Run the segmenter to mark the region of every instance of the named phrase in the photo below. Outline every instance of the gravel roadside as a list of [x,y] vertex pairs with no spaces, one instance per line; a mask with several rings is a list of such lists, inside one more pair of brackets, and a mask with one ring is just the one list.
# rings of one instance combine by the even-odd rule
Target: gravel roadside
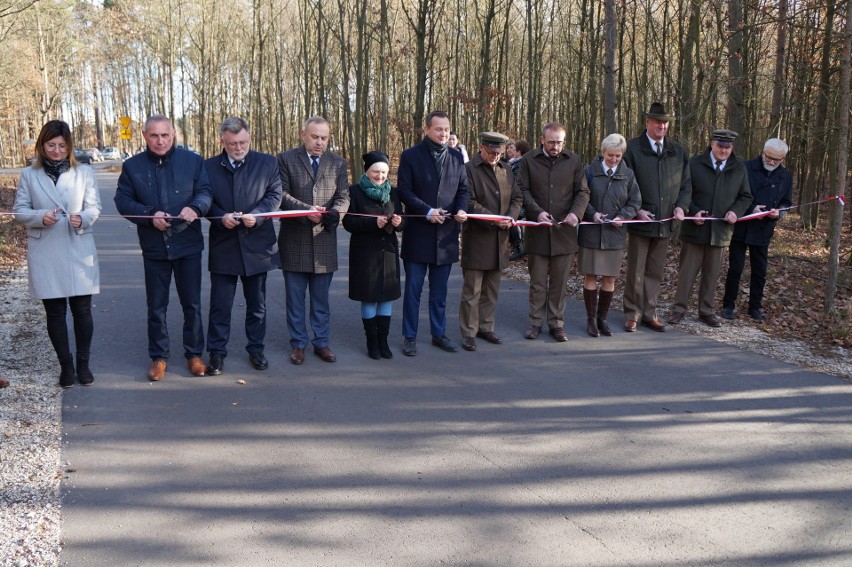
[[[56,385],[58,373],[53,352],[46,333],[41,305],[29,298],[26,267],[3,276],[0,286],[3,307],[0,311],[0,341],[4,346],[0,355],[0,373],[11,382],[11,386],[0,391],[0,559],[0,563],[14,567],[58,565],[61,545],[60,479],[69,470],[61,464],[61,391]],[[806,368],[852,380],[852,357],[847,351],[838,351],[837,356],[829,358],[815,354],[806,344],[795,341],[781,341],[744,321],[726,322],[722,329],[710,329],[688,316],[678,327],[683,330]],[[515,263],[505,271],[505,276],[520,281],[529,282],[522,263]],[[580,278],[568,284],[573,297],[582,297]],[[613,305],[621,304],[618,296]]]

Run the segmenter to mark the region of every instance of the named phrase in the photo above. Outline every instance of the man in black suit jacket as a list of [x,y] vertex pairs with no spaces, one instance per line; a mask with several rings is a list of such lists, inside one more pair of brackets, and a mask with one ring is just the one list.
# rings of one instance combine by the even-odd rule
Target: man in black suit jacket
[[[432,344],[448,352],[457,352],[457,347],[446,335],[446,306],[447,284],[452,264],[458,262],[460,223],[465,221],[470,194],[462,153],[447,146],[450,135],[450,121],[446,112],[434,111],[426,117],[423,142],[402,152],[400,159],[397,188],[407,214],[417,216],[409,218],[404,229],[401,254],[406,275],[403,309],[403,355],[416,356],[416,338],[418,327],[420,299],[425,278],[429,273],[429,309]],[[454,210],[454,220],[447,217]]]
[[245,331],[250,362],[256,370],[265,370],[269,366],[263,352],[266,327],[266,305],[265,300],[267,272],[279,267],[278,247],[272,219],[255,215],[277,210],[281,201],[281,182],[275,157],[250,150],[249,124],[243,118],[227,118],[220,126],[220,141],[223,147],[222,153],[204,161],[213,192],[213,200],[207,216],[210,221],[208,268],[210,272],[211,286],[207,347],[210,357],[207,373],[214,376],[222,373],[230,332],[231,315],[238,277],[241,281],[246,304]]

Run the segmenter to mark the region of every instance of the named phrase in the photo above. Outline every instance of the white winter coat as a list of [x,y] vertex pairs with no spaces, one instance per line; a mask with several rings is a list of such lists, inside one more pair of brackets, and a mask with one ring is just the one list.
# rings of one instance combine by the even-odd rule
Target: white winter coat
[[[92,226],[100,214],[101,204],[93,170],[89,166],[79,165],[60,175],[56,185],[42,168],[27,167],[21,173],[14,205],[15,220],[27,227],[29,282],[31,294],[34,299],[44,299],[99,294],[99,269],[95,244],[92,232]],[[43,217],[46,211],[59,209],[59,221],[51,226],[44,226]],[[80,229],[74,229],[70,222],[69,213],[79,214],[83,220]]]

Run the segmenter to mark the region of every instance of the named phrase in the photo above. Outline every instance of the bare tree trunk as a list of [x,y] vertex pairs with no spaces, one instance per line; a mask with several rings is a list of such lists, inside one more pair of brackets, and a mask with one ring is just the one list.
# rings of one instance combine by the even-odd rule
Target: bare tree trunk
[[605,36],[604,94],[604,117],[606,134],[616,132],[616,123],[615,116],[616,110],[615,79],[614,75],[617,26],[615,0],[605,0],[605,18],[604,22]]
[[728,4],[729,10],[729,31],[730,35],[728,59],[728,93],[727,116],[727,126],[741,135],[735,144],[736,148],[742,152],[746,146],[743,142],[742,136],[746,136],[744,118],[744,84],[746,80],[743,71],[743,59],[744,55],[742,25],[743,13],[741,0],[729,0]]
[[[839,131],[836,195],[846,195],[848,164],[850,95],[850,76],[852,76],[852,21],[852,2],[847,2],[846,24],[844,36],[841,83],[839,91],[840,100],[839,121]],[[843,209],[840,202],[835,200],[832,204],[830,251],[828,266],[829,272],[826,284],[824,310],[829,313],[834,307],[835,295],[837,286],[840,240],[843,215]]]

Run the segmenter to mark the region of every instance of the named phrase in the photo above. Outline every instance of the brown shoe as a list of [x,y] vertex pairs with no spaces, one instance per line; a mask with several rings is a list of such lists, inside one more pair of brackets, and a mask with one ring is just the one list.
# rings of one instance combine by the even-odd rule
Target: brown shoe
[[651,329],[658,332],[665,332],[666,328],[664,324],[661,323],[658,319],[654,318],[649,320],[643,320],[642,325]]
[[10,384],[8,380],[1,378],[0,379],[0,389],[8,387]]
[[297,365],[301,365],[304,361],[304,349],[300,348],[294,348],[291,353],[289,359],[292,364]]
[[549,334],[558,342],[566,342],[568,339],[567,335],[562,327],[557,327],[549,330]]
[[314,353],[325,362],[333,363],[336,362],[336,357],[329,347],[324,347],[320,348],[315,348]]
[[200,357],[192,357],[187,360],[187,365],[192,375],[199,377],[205,376],[206,370],[206,366],[203,361]]
[[483,339],[488,342],[492,344],[501,344],[503,340],[494,333],[495,332],[490,331],[479,331],[476,336]]
[[685,317],[685,312],[672,312],[669,317],[667,321],[671,325],[677,324]]
[[627,332],[635,332],[637,328],[637,324],[635,320],[627,320],[624,324],[624,331]]
[[150,381],[159,381],[163,379],[167,368],[167,361],[164,359],[154,359],[149,369],[147,376]]
[[722,326],[722,322],[720,318],[715,314],[709,315],[699,315],[699,320],[709,326],[714,328],[718,328]]
[[541,327],[531,325],[526,331],[524,335],[526,339],[532,340],[538,338],[541,331]]
[[462,349],[469,351],[476,351],[477,347],[476,343],[475,338],[471,337],[463,338],[462,345]]

